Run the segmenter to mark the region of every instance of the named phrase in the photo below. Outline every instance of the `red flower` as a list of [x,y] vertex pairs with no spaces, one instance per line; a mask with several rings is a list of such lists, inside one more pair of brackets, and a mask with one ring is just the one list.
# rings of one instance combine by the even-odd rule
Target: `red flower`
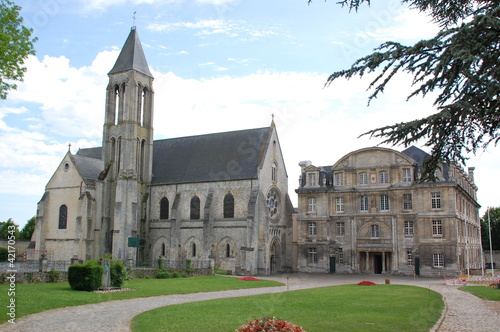
[[370,281],[364,281],[360,282],[356,285],[362,285],[371,286],[376,285],[376,284]]
[[236,330],[236,332],[248,332],[265,331],[288,332],[305,332],[305,330],[298,326],[292,324],[291,322],[283,321],[275,317],[265,317],[261,319],[263,320],[258,320],[252,321]]
[[259,281],[261,280],[253,277],[247,276],[248,277],[243,277],[238,279],[238,280],[249,281]]

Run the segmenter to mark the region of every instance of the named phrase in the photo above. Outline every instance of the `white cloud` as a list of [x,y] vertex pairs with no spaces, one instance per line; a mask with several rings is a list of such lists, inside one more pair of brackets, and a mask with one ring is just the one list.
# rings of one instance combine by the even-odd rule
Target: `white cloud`
[[196,0],[196,2],[204,4],[217,5],[226,5],[232,3],[234,3],[239,1],[241,0]]
[[440,30],[439,26],[437,24],[433,23],[431,17],[410,9],[406,9],[394,18],[395,22],[395,25],[377,30],[372,33],[367,32],[367,35],[382,41],[393,40],[416,40],[431,38],[437,34]]
[[[407,75],[397,76],[384,93],[367,108],[367,97],[371,93],[366,91],[372,74],[362,79],[340,80],[324,89],[327,74],[264,71],[241,77],[224,76],[210,79],[185,79],[172,73],[153,72],[155,79],[155,138],[177,137],[268,126],[274,114],[287,167],[291,197],[295,199],[293,192],[299,173],[298,161],[310,160],[316,165],[331,165],[348,152],[365,147],[375,145],[381,141],[357,136],[373,128],[426,116],[433,112],[432,99],[413,98],[410,102],[405,102],[411,80]],[[43,192],[43,188],[71,144],[73,153],[79,148],[100,146],[107,75],[117,56],[117,51],[105,51],[98,54],[90,66],[74,68],[65,57],[45,57],[41,60],[31,57],[27,60],[28,72],[24,81],[9,97],[9,102],[18,103],[29,102],[29,106],[0,108],[0,155],[0,175],[4,180],[0,187],[0,193],[24,193]],[[476,173],[478,180],[488,182],[479,173],[492,174],[500,161],[498,156],[483,157]],[[28,113],[28,107],[31,111],[29,117],[33,126],[27,131],[8,123],[9,115]],[[39,105],[38,112],[32,109],[33,105]],[[481,196],[485,197],[487,193],[482,191]]]
[[221,34],[231,37],[240,37],[244,40],[256,40],[268,36],[278,34],[274,31],[275,27],[261,28],[255,27],[244,21],[239,21],[216,19],[205,19],[192,22],[162,22],[158,21],[150,24],[145,28],[157,32],[169,32],[186,29],[194,30],[198,31],[194,34],[200,36],[205,36]]

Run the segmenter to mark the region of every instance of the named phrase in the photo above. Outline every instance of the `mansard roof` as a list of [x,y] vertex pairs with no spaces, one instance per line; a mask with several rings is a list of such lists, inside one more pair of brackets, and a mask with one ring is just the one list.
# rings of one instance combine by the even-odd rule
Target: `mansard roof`
[[[191,183],[251,179],[256,179],[271,137],[272,127],[261,128],[169,139],[157,140],[153,141],[153,185]],[[101,158],[102,147],[80,149],[75,156],[81,156],[82,163],[89,159],[98,159],[101,164],[100,171],[92,174],[97,174],[96,179],[104,167]],[[92,165],[85,165],[90,169]]]
[[138,34],[134,26],[130,32],[126,41],[120,53],[114,66],[108,74],[113,74],[130,70],[135,70],[144,74],[150,77],[153,77],[149,69]]

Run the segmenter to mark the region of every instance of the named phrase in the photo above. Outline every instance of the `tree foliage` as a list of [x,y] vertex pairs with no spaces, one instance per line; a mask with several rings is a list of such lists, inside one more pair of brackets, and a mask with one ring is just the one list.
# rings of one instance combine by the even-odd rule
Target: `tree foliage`
[[[369,102],[383,92],[387,85],[398,72],[407,72],[413,76],[413,90],[407,99],[420,95],[425,96],[434,91],[439,92],[433,104],[437,109],[437,113],[424,118],[373,129],[361,135],[383,138],[383,143],[395,145],[402,144],[406,147],[425,139],[425,145],[431,148],[431,157],[426,160],[421,180],[434,180],[434,172],[439,166],[440,161],[453,161],[464,164],[468,153],[476,153],[478,149],[485,149],[492,143],[496,145],[500,139],[498,131],[500,122],[500,2],[493,0],[403,0],[402,3],[408,3],[411,8],[428,13],[442,28],[434,38],[420,41],[410,47],[389,40],[376,48],[375,52],[355,61],[350,69],[342,70],[331,74],[326,82],[327,86],[339,78],[349,78],[375,72],[376,76],[368,87],[374,91],[368,98]],[[356,12],[362,3],[370,4],[370,0],[345,0],[338,3]]]
[[491,226],[492,248],[494,250],[500,250],[500,206],[495,208],[490,208],[486,211],[481,220],[481,229],[482,245],[484,250],[490,250],[489,232],[489,228],[488,220],[489,218]]
[[33,233],[35,229],[36,219],[36,217],[33,217],[29,219],[23,228],[19,233],[19,239],[22,240],[30,240]]
[[17,240],[19,234],[18,225],[11,219],[13,218],[9,218],[6,222],[0,222],[0,240],[7,240],[12,233],[13,232],[11,232],[13,228],[10,226],[14,226],[14,235]]
[[18,88],[14,81],[21,81],[26,70],[23,66],[25,59],[30,55],[35,55],[34,44],[37,38],[32,38],[33,29],[29,29],[23,25],[23,19],[19,14],[21,7],[14,4],[14,2],[9,0],[0,0],[0,99],[6,99],[9,90]]

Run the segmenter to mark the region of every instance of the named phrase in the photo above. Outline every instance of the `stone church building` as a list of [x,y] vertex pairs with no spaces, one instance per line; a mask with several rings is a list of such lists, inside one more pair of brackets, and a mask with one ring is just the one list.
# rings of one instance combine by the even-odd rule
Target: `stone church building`
[[115,64],[108,74],[102,147],[80,149],[75,155],[68,151],[46,186],[45,192],[38,205],[36,227],[32,240],[35,244],[35,249],[45,251],[50,260],[97,259],[108,252],[130,265],[143,264],[156,266],[159,257],[169,264],[191,260],[193,264],[211,262],[218,268],[244,274],[268,274],[291,269],[292,225],[293,208],[288,193],[287,175],[274,120],[269,127],[171,139],[153,140],[153,110],[154,98],[153,77],[150,71],[136,29],[132,28]]
[[372,147],[351,152],[339,159],[333,166],[316,167],[308,160],[300,163],[301,175],[298,193],[298,216],[295,222],[296,233],[294,241],[297,246],[297,269],[302,272],[371,273],[433,276],[466,274],[469,269],[482,269],[480,222],[473,168],[469,168],[467,172],[453,164],[443,164],[436,174],[438,180],[434,182],[419,182],[423,160],[429,155],[415,146],[400,152],[388,148]]

